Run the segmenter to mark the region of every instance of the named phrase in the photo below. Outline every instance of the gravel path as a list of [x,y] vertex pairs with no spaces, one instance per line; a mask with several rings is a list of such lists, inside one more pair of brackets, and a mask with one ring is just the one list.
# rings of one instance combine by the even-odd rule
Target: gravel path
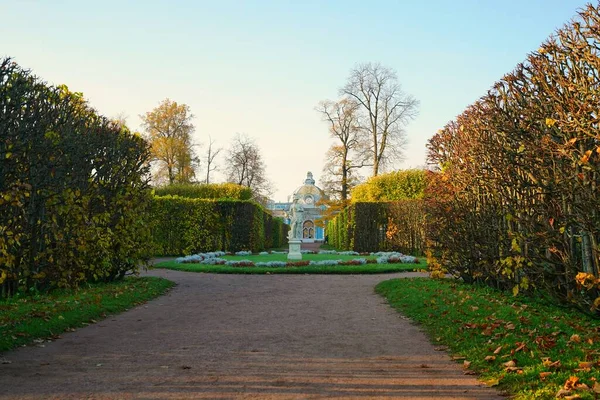
[[416,399],[496,399],[499,394],[477,382],[473,376],[464,375],[461,366],[451,361],[446,353],[435,350],[418,328],[389,307],[373,290],[377,282],[387,279],[420,275],[416,273],[389,275],[218,275],[156,270],[147,274],[166,277],[179,285],[166,295],[122,314],[67,334],[43,347],[27,347],[3,355],[11,364],[0,365],[0,399],[274,399],[352,398],[357,399],[395,398]]

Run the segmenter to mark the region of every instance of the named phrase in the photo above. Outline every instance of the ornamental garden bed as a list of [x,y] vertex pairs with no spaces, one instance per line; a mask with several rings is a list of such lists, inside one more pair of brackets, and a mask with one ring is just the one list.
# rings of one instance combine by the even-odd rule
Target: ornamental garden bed
[[414,257],[392,252],[366,253],[325,251],[317,252],[303,251],[303,259],[299,261],[288,261],[286,252],[275,252],[253,254],[249,252],[227,253],[220,252],[196,254],[157,264],[156,268],[161,268],[194,272],[247,274],[370,274],[426,270],[426,266],[423,260]]

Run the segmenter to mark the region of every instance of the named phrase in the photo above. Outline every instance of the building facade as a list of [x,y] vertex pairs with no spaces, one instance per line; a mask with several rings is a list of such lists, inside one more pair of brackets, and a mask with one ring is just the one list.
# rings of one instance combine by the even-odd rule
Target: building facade
[[[324,227],[317,226],[317,220],[321,218],[322,213],[326,206],[317,203],[321,200],[327,200],[325,193],[319,187],[315,185],[315,181],[311,172],[308,172],[304,184],[297,188],[292,195],[291,199],[297,198],[299,203],[304,209],[302,228],[302,242],[308,242],[323,241],[325,237]],[[273,216],[283,218],[288,223],[290,222],[288,213],[292,202],[285,202],[283,203],[268,203],[268,209],[272,211]]]

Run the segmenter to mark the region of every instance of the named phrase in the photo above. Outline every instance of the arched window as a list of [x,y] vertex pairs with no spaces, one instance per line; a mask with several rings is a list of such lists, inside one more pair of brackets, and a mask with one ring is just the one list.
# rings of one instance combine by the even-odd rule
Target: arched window
[[306,220],[303,224],[303,238],[309,239],[313,239],[314,237],[314,222],[310,220]]

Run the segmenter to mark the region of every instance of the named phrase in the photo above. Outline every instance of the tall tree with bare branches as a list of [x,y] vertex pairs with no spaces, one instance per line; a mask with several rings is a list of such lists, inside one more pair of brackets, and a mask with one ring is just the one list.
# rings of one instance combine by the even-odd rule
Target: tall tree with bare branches
[[377,63],[358,64],[351,72],[347,82],[340,90],[340,94],[359,103],[361,116],[361,130],[368,139],[372,165],[372,175],[376,177],[384,166],[402,158],[406,140],[405,127],[408,122],[416,117],[418,113],[419,102],[412,96],[403,91],[394,71]]
[[223,149],[221,147],[215,148],[214,145],[214,140],[209,135],[209,140],[208,147],[205,158],[206,166],[206,178],[205,183],[208,184],[210,183],[210,173],[217,170],[218,168],[215,162],[216,158]]
[[331,200],[338,200],[344,203],[348,200],[350,191],[359,181],[357,174],[358,169],[368,164],[365,158],[367,148],[361,140],[358,116],[359,104],[352,99],[346,98],[336,102],[327,100],[320,102],[316,109],[322,116],[323,121],[328,124],[330,136],[336,140],[328,150],[326,157],[327,161],[323,169],[323,187],[329,193]]
[[242,135],[238,133],[233,140],[227,156],[227,165],[226,169],[227,181],[252,188],[255,198],[268,196],[271,192],[270,183],[266,175],[265,166],[262,155],[259,148],[254,141],[246,135]]

